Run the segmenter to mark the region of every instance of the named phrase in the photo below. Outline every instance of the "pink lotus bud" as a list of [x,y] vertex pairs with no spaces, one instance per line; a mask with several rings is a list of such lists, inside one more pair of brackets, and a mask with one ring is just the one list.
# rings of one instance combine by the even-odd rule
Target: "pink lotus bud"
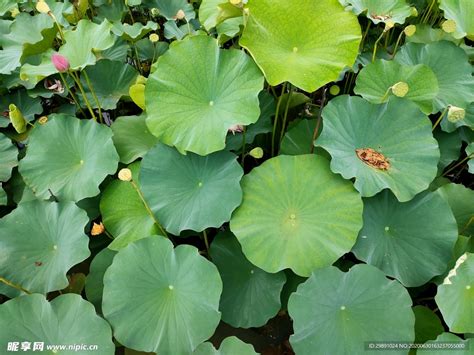
[[66,57],[56,53],[51,56],[52,63],[58,71],[62,73],[68,71],[68,70],[70,66],[69,62]]
[[244,128],[242,125],[239,125],[235,124],[230,127],[229,126],[228,132],[229,132],[235,135],[235,133],[239,133],[243,132]]

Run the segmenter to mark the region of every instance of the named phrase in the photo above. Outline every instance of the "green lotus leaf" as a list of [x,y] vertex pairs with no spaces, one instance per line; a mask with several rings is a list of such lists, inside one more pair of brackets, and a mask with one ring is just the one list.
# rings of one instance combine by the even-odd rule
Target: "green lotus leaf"
[[393,89],[397,83],[404,83],[408,85],[408,91],[403,97],[412,101],[417,104],[424,113],[428,114],[433,111],[433,101],[436,97],[439,90],[436,76],[430,68],[424,65],[405,66],[394,61],[377,60],[376,62],[370,63],[361,70],[357,78],[356,85],[354,92],[360,95],[370,102],[379,104],[387,101],[391,95],[396,95],[396,89]]
[[420,111],[416,105],[408,100],[393,97],[384,105],[375,105],[368,102],[359,97],[340,96],[331,100],[323,111],[324,125],[320,137],[315,141],[315,145],[323,147],[332,157],[331,170],[347,179],[356,178],[353,186],[365,197],[370,197],[387,188],[393,192],[399,201],[407,201],[411,199],[418,193],[426,189],[435,177],[440,154],[437,143],[431,132],[431,121]]
[[[131,182],[117,180],[108,184],[101,197],[100,208],[104,224],[106,228],[115,239],[108,247],[113,250],[118,250],[126,246],[133,241],[152,235],[159,234],[159,229],[154,218],[147,209],[142,200],[138,192]],[[138,162],[128,166],[132,172],[133,180],[138,183],[138,176],[140,167],[140,163]]]
[[[474,340],[471,338],[465,340],[453,334],[445,332],[438,336],[435,340],[426,342],[427,348],[418,350],[417,354],[426,355],[474,355]],[[445,348],[446,344],[450,344],[450,343],[457,347],[459,346],[461,348]]]
[[41,60],[39,63],[31,64],[27,63],[23,65],[20,70],[20,79],[24,81],[24,85],[28,85],[27,88],[32,88],[43,79],[53,74],[58,73],[52,62],[51,57],[54,52],[52,48],[41,55]]
[[[115,109],[120,99],[124,96],[128,96],[129,92],[129,87],[135,83],[138,73],[132,66],[118,61],[102,60],[96,64],[85,69],[102,109],[109,110]],[[81,77],[82,84],[85,90],[88,100],[93,108],[97,108],[98,106],[96,101],[92,94],[85,77]]]
[[118,155],[113,145],[112,138],[112,130],[91,120],[80,120],[74,117],[65,115],[56,115],[45,124],[36,126],[30,134],[27,152],[25,158],[20,161],[19,170],[25,181],[33,190],[36,195],[41,198],[49,198],[52,194],[60,200],[69,200],[78,201],[88,197],[93,197],[100,192],[98,186],[106,176],[115,172],[118,164]]
[[465,151],[467,156],[470,157],[468,161],[468,171],[472,174],[474,174],[474,143],[470,143],[466,148]]
[[470,253],[465,253],[458,259],[454,268],[450,270],[442,285],[438,285],[438,291],[435,297],[435,300],[440,310],[444,320],[448,326],[450,331],[457,333],[474,333],[474,301],[474,254]]
[[147,124],[151,132],[165,144],[173,145],[182,153],[188,151],[203,155],[224,149],[227,130],[234,125],[248,125],[257,121],[260,113],[258,95],[263,87],[263,77],[251,58],[242,51],[220,49],[216,40],[206,36],[194,36],[172,44],[169,50],[157,60],[157,68],[148,79],[145,92],[147,117]]
[[211,342],[201,343],[197,348],[193,353],[193,355],[253,355],[257,355],[252,345],[245,343],[235,336],[231,336],[224,339],[220,345],[219,350],[215,349]]
[[434,136],[438,142],[439,147],[440,151],[440,160],[438,164],[438,169],[442,170],[454,161],[458,160],[460,156],[461,152],[461,148],[462,142],[461,138],[457,132],[453,133],[447,133],[437,129],[434,133]]
[[444,18],[455,21],[456,25],[456,30],[452,35],[456,38],[462,38],[466,36],[471,40],[474,40],[474,3],[470,0],[439,0],[439,7],[444,13]]
[[449,183],[438,189],[442,197],[446,199],[450,206],[457,222],[459,233],[466,236],[474,236],[474,191],[460,184]]
[[234,213],[229,226],[242,246],[243,252],[249,261],[263,270],[273,273],[289,268],[301,276],[309,276],[313,270],[330,265],[352,248],[362,224],[362,200],[350,183],[330,171],[328,162],[325,158],[314,155],[300,155],[298,156],[281,156],[268,160],[245,176],[242,181],[243,201],[241,205]]
[[122,0],[94,0],[93,2],[96,7],[95,9],[96,13],[95,18],[101,21],[106,19],[109,21],[121,21],[128,10],[127,6],[126,1]]
[[444,131],[449,133],[453,132],[459,128],[464,126],[468,127],[472,130],[474,130],[474,103],[473,101],[466,109],[464,118],[452,122],[448,119],[448,115],[447,115],[442,119],[441,123],[441,127]]
[[104,277],[104,290],[102,308],[105,317],[113,327],[115,338],[122,344],[133,349],[164,354],[190,354],[201,343],[212,335],[220,320],[220,314],[218,310],[219,300],[222,290],[222,284],[216,267],[200,255],[197,249],[188,245],[181,245],[174,249],[172,243],[163,237],[150,237],[138,241],[121,250],[114,258],[112,265],[107,270]]
[[240,45],[249,51],[263,72],[269,84],[274,86],[286,81],[308,92],[312,92],[329,82],[336,80],[345,66],[352,66],[357,56],[361,35],[360,26],[355,15],[345,11],[336,0],[323,0],[319,1],[301,0],[296,3],[285,0],[250,0],[246,6],[249,14],[243,34],[240,40]]
[[280,309],[280,294],[287,278],[284,273],[270,274],[251,264],[243,254],[239,243],[231,233],[226,232],[218,234],[211,244],[210,254],[220,273],[223,283],[223,292],[220,304],[220,310],[222,314],[222,320],[233,327],[240,328],[260,327],[266,324],[268,320],[276,315]]
[[412,308],[415,315],[415,343],[423,343],[429,340],[436,339],[437,336],[444,332],[444,328],[438,316],[432,310],[424,306],[419,305]]
[[112,28],[112,32],[118,36],[128,41],[135,42],[142,38],[150,32],[155,30],[158,28],[158,24],[152,21],[146,21],[148,22],[144,25],[138,22],[131,25],[126,23],[118,22],[114,23]]
[[139,158],[143,157],[159,140],[149,132],[145,122],[146,116],[143,114],[139,116],[126,116],[118,117],[111,126],[113,133],[112,139],[120,157],[120,162],[127,164],[132,162]]
[[[394,339],[401,341],[412,342],[414,338],[414,326],[415,318],[411,309],[412,301],[406,289],[396,281],[387,280],[382,272],[369,265],[355,265],[346,274],[335,267],[330,267],[315,271],[308,280],[299,286],[296,292],[291,295],[288,304],[288,313],[293,320],[294,334],[290,338],[290,342],[295,352],[302,355],[336,354],[341,355],[362,354],[366,342]],[[390,354],[406,355],[408,350],[400,349],[391,349]]]
[[[89,221],[86,213],[71,202],[54,203],[39,201],[32,201],[19,204],[15,210],[0,220],[0,230],[2,230],[2,237],[0,241],[0,249],[2,253],[0,260],[0,268],[5,279],[32,292],[43,293],[63,289],[69,284],[65,274],[73,266],[86,259],[90,254],[88,247],[88,239],[84,232],[84,227]],[[0,293],[12,297],[16,296],[21,292],[0,283]]]
[[314,131],[316,127],[317,119],[306,120],[308,119],[303,119],[293,127],[287,131],[281,143],[280,150],[280,154],[293,155],[310,154],[313,146],[313,139]]
[[381,22],[385,23],[389,21],[401,24],[405,23],[406,19],[412,15],[412,10],[405,0],[383,1],[377,0],[339,0],[339,2],[349,10],[351,10],[358,15],[365,12],[367,17],[374,23],[377,24]]
[[110,248],[104,248],[95,256],[90,265],[89,273],[86,278],[85,291],[87,298],[95,307],[101,313],[102,296],[103,292],[103,281],[104,275],[107,269],[112,263],[113,259],[117,252],[109,249]]
[[18,149],[13,145],[11,140],[6,136],[0,132],[0,181],[4,182],[10,179],[13,168],[18,165]]
[[424,24],[418,23],[420,24],[416,24],[416,32],[411,36],[406,36],[406,42],[421,43],[427,44],[429,43],[441,41],[451,41],[459,44],[460,41],[456,39],[450,34],[444,31],[440,28],[436,28],[430,27],[432,26],[428,24]]
[[[245,128],[245,144],[252,144],[257,136],[263,134],[272,132],[273,125],[271,118],[275,113],[276,105],[275,100],[272,95],[265,91],[261,91],[259,95],[260,109],[260,116],[257,122],[246,127]],[[237,151],[242,148],[244,140],[244,132],[228,132],[226,139],[226,150]]]
[[7,195],[2,186],[2,184],[0,184],[0,206],[4,206],[7,205],[8,199]]
[[68,59],[70,64],[70,68],[74,70],[84,69],[86,66],[95,64],[97,60],[97,56],[100,52],[114,46],[115,39],[111,32],[112,24],[105,20],[100,24],[96,24],[88,20],[83,19],[79,22],[74,30],[65,31],[64,35],[66,42],[60,49],[59,53]]
[[[41,104],[41,100],[38,98],[33,98],[29,96],[26,90],[17,90],[9,95],[2,95],[0,98],[0,112],[4,112],[9,110],[9,105],[13,104],[20,109],[22,113],[26,120],[31,121],[35,118],[35,115],[43,113],[43,108]],[[0,127],[7,127],[10,122],[8,119],[3,119],[0,115]]]
[[456,221],[447,202],[437,193],[427,192],[417,195],[412,201],[401,203],[388,191],[384,191],[376,196],[364,201],[364,225],[352,251],[359,259],[379,268],[389,276],[394,277],[407,287],[419,286],[429,281],[432,277],[441,274],[445,271],[458,236]]
[[187,20],[195,18],[195,14],[193,6],[189,4],[187,0],[143,0],[144,5],[150,8],[158,8],[160,15],[164,17],[169,20],[175,20],[178,12],[180,10],[184,11]]
[[396,62],[406,65],[414,65],[423,64],[429,67],[437,77],[439,89],[438,94],[434,101],[435,110],[443,110],[449,105],[465,108],[468,104],[474,101],[474,79],[471,74],[472,70],[466,52],[451,42],[441,41],[428,44],[408,43],[402,47],[395,57]]
[[216,30],[218,34],[218,40],[219,44],[223,44],[240,34],[242,32],[244,25],[244,20],[243,16],[231,18],[226,20],[216,26]]
[[242,168],[236,160],[236,155],[225,151],[215,153],[204,157],[194,154],[182,155],[175,149],[159,143],[155,148],[149,151],[142,161],[140,175],[140,184],[145,199],[156,217],[166,230],[176,235],[185,230],[193,230],[199,232],[209,227],[219,227],[230,219],[233,210],[240,204],[242,197],[242,191],[239,183],[243,174]]
[[39,54],[50,48],[54,39],[57,30],[51,17],[45,14],[39,14],[32,16],[24,12],[18,14],[10,27],[10,32],[1,39],[3,49],[0,52],[0,74],[10,74],[21,65],[22,59],[28,56]]
[[[105,355],[111,355],[115,353],[115,346],[112,340],[112,331],[106,321],[96,315],[94,308],[90,303],[82,299],[80,295],[72,294],[61,295],[55,298],[50,303],[43,295],[34,294],[11,299],[0,306],[0,326],[2,330],[0,334],[0,346],[4,351],[10,342],[27,342],[30,346],[28,353],[37,353],[38,349],[34,347],[35,343],[42,343],[44,351],[51,353],[90,355],[92,353],[99,353]],[[47,350],[50,345],[60,345],[84,344],[97,346],[97,351],[85,350],[66,351],[60,350],[53,351]]]
[[15,0],[5,0],[0,3],[0,16],[2,16],[9,11],[16,7],[17,7],[17,1]]
[[218,19],[220,11],[219,5],[228,3],[228,0],[203,0],[199,8],[199,19],[202,24],[206,30],[210,30],[218,25]]

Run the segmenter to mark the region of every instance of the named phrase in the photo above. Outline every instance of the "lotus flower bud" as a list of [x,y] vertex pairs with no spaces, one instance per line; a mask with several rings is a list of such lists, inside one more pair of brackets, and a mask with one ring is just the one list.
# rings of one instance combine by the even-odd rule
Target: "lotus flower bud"
[[465,117],[465,110],[462,108],[454,106],[449,106],[448,113],[447,117],[449,121],[453,123],[463,120]]
[[132,179],[132,173],[130,169],[126,168],[122,169],[121,169],[118,174],[118,178],[122,181],[131,181]]
[[49,5],[43,0],[41,0],[37,2],[36,7],[37,11],[41,13],[46,14],[50,13],[50,10],[51,12]]
[[176,13],[175,17],[177,20],[181,20],[185,18],[186,17],[185,12],[181,9]]
[[332,85],[329,90],[330,94],[334,96],[338,95],[340,92],[340,87],[337,85]]
[[256,159],[261,159],[263,157],[264,153],[262,148],[258,147],[257,147],[253,149],[249,152],[249,155]]
[[391,89],[393,94],[398,97],[404,97],[409,91],[409,87],[407,83],[403,82],[399,82],[395,84],[391,87]]
[[404,30],[404,32],[407,37],[411,37],[412,36],[416,33],[416,26],[414,25],[411,25],[407,26]]
[[388,20],[385,24],[384,32],[387,32],[388,31],[395,26],[395,24],[393,20]]
[[153,34],[150,34],[149,39],[152,43],[155,43],[159,41],[159,35],[155,33],[151,33]]
[[452,33],[456,31],[456,22],[453,20],[448,20],[444,22],[443,22],[442,26],[441,26],[443,30],[447,33]]
[[93,236],[97,236],[103,234],[105,230],[105,228],[102,222],[96,223],[94,222],[92,227],[91,230],[91,235]]
[[27,125],[26,120],[23,115],[19,108],[14,104],[10,104],[9,107],[9,117],[12,124],[17,133],[23,133],[26,131]]
[[69,62],[66,57],[63,56],[59,54],[56,53],[51,56],[51,58],[52,62],[55,68],[61,73],[67,72],[69,70],[70,66]]

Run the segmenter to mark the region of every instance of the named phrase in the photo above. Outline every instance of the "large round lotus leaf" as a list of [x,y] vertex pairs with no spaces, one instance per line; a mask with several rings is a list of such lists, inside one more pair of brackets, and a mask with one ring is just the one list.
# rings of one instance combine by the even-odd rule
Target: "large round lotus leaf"
[[105,248],[95,256],[90,265],[90,269],[86,280],[85,287],[85,291],[87,298],[96,308],[99,312],[101,309],[103,289],[103,280],[105,272],[112,263],[113,259],[117,252],[109,249]]
[[74,117],[65,115],[58,115],[45,124],[35,126],[29,137],[29,142],[26,157],[19,162],[19,170],[26,184],[30,186],[39,198],[49,198],[51,193],[61,201],[66,200],[78,201],[88,197],[93,197],[100,192],[98,187],[108,174],[112,174],[116,171],[118,163],[118,156],[112,141],[112,130],[91,120],[80,120]]
[[199,232],[209,227],[219,227],[230,219],[232,212],[240,203],[242,199],[242,191],[239,183],[243,174],[242,168],[236,160],[236,155],[225,151],[219,152],[206,156],[201,156],[191,153],[183,156],[175,149],[159,143],[144,158],[141,166],[140,181],[143,194],[151,209],[161,224],[170,232],[176,235],[185,230],[193,230]]
[[197,348],[193,353],[193,355],[257,355],[252,345],[245,343],[235,336],[230,336],[232,337],[225,338],[220,345],[219,350],[215,349],[211,342],[201,343]]
[[[119,101],[123,96],[128,96],[130,86],[134,84],[138,75],[137,70],[131,65],[117,61],[107,60],[101,60],[96,64],[85,69],[92,87],[100,104],[102,109],[107,110],[112,110],[116,108]],[[81,79],[85,92],[91,107],[96,108],[98,107],[96,100],[93,96],[85,76],[82,76]],[[82,106],[86,106],[84,103]]]
[[246,6],[249,12],[247,22],[239,44],[249,51],[263,72],[269,84],[274,86],[286,81],[308,92],[312,92],[329,82],[336,80],[343,69],[347,66],[351,67],[356,59],[361,38],[361,31],[360,26],[355,15],[344,10],[337,0],[301,0],[296,2],[284,0],[250,0]]
[[459,333],[474,333],[474,254],[470,253],[465,253],[458,259],[454,268],[449,273],[442,285],[438,285],[438,291],[435,300],[447,325],[452,332]]
[[[32,292],[45,293],[65,288],[69,284],[65,274],[71,267],[84,260],[91,254],[88,248],[88,239],[84,232],[84,228],[89,221],[86,213],[71,202],[54,203],[39,201],[23,202],[12,212],[0,220],[0,228],[2,235],[0,242],[0,264],[1,276],[13,283],[19,285]],[[13,297],[20,293],[16,290],[0,283],[0,293]]]
[[325,158],[314,155],[300,155],[298,156],[281,156],[268,160],[245,176],[242,181],[244,195],[242,204],[233,214],[230,227],[242,246],[244,255],[255,265],[268,272],[274,273],[290,267],[299,276],[309,276],[313,270],[330,265],[352,248],[362,224],[362,200],[350,183],[330,171],[328,162]]
[[[50,303],[43,295],[34,294],[15,298],[0,305],[0,347],[3,353],[10,342],[27,342],[30,346],[28,353],[36,354],[43,352],[34,347],[35,343],[42,343],[44,351],[51,354],[75,354],[88,355],[92,354],[111,355],[115,354],[115,346],[112,340],[112,331],[106,321],[96,315],[94,307],[78,295],[74,294],[67,294],[56,297]],[[75,344],[84,344],[97,346],[97,350],[93,351],[89,350],[64,351],[60,350],[52,351],[46,349],[51,345],[73,345]],[[26,353],[24,350],[19,353]]]
[[249,262],[242,253],[240,244],[231,233],[221,233],[213,240],[210,250],[212,260],[216,265],[223,281],[223,293],[221,298],[220,307],[222,314],[222,320],[232,326],[238,328],[260,327],[266,324],[268,320],[276,315],[281,308],[280,294],[287,278],[283,272],[271,274],[260,269]]
[[437,78],[430,68],[424,65],[418,65],[410,66],[402,65],[394,61],[379,60],[369,64],[361,70],[357,78],[356,86],[353,91],[373,103],[379,103],[386,102],[393,94],[391,88],[398,83],[404,83],[408,85],[408,91],[404,97],[416,103],[424,113],[428,114],[433,111],[433,102],[439,91]]
[[445,332],[438,336],[435,340],[426,342],[425,349],[421,349],[417,351],[417,354],[422,355],[474,355],[474,339],[470,338],[465,340],[451,333],[447,333]]
[[364,201],[364,225],[352,251],[359,259],[377,267],[406,286],[419,286],[425,283],[435,276],[441,274],[445,271],[458,236],[456,221],[447,202],[437,193],[426,192],[418,195],[410,201],[401,203],[387,190],[374,197]]
[[456,25],[456,30],[452,35],[456,38],[462,38],[466,36],[471,40],[474,40],[474,2],[471,0],[439,0],[439,8],[444,11],[444,18],[455,21]]
[[219,5],[223,4],[228,3],[228,0],[203,0],[199,8],[199,20],[208,31],[218,24],[218,19],[220,11]]
[[438,166],[439,171],[441,171],[454,161],[458,160],[461,154],[462,139],[458,132],[452,133],[447,133],[441,130],[435,130],[433,134],[437,141],[439,146],[440,152],[440,160]]
[[227,130],[234,125],[248,125],[257,121],[260,113],[258,95],[263,87],[263,77],[258,68],[249,56],[245,52],[233,49],[229,50],[220,49],[216,40],[206,36],[194,36],[173,43],[168,51],[158,59],[157,68],[150,76],[146,84],[145,95],[147,116],[147,124],[151,132],[167,145],[173,145],[182,153],[188,151],[203,155],[224,149]]
[[4,190],[1,184],[0,185],[0,206],[4,206],[7,205],[8,199],[8,198],[5,191]]
[[429,67],[435,74],[438,81],[439,91],[437,96],[434,101],[435,109],[442,110],[449,105],[465,108],[470,103],[474,101],[474,79],[471,74],[472,70],[467,55],[464,50],[455,45],[453,42],[441,41],[428,44],[410,43],[405,44],[395,56],[395,60],[400,63],[406,65],[414,65],[423,64]]
[[12,169],[18,165],[18,152],[17,148],[13,145],[11,140],[3,134],[0,133],[0,181],[7,181],[11,177]]
[[396,98],[391,98],[388,103],[381,105],[374,105],[359,97],[340,96],[330,101],[323,111],[324,125],[320,137],[314,142],[329,152],[332,157],[331,166],[332,171],[339,173],[346,179],[356,178],[354,185],[364,198],[373,196],[380,191],[387,188],[393,191],[399,201],[407,201],[411,199],[418,193],[426,189],[437,174],[437,166],[440,155],[437,142],[431,132],[431,121],[423,115],[415,104],[407,100]]
[[118,117],[111,126],[113,133],[113,141],[119,155],[121,162],[127,164],[132,162],[139,158],[143,157],[159,140],[149,132],[145,122],[146,118],[144,114],[139,116],[126,116]]
[[460,184],[449,183],[443,186],[438,190],[444,198],[448,201],[458,225],[459,234],[467,236],[474,236],[474,191]]
[[[117,180],[109,183],[103,193],[100,203],[100,209],[105,227],[115,239],[108,247],[113,250],[118,250],[126,246],[133,241],[153,235],[159,234],[160,230],[154,218],[147,209],[138,192],[131,182]],[[140,163],[137,162],[129,166],[132,173],[134,183],[138,187]]]
[[[295,352],[299,355],[313,355],[326,354],[349,355],[364,353],[364,347],[367,342],[393,339],[403,342],[412,342],[414,338],[414,326],[415,318],[411,308],[412,301],[406,289],[396,281],[387,280],[382,272],[371,266],[362,264],[352,267],[347,274],[334,267],[330,267],[315,271],[308,280],[299,286],[296,292],[291,295],[288,304],[288,313],[293,320],[294,334],[290,338],[290,342]],[[391,349],[390,354],[407,355],[407,350]]]
[[184,244],[174,249],[171,242],[163,237],[150,237],[138,241],[121,250],[116,256],[104,276],[103,313],[114,329],[114,336],[121,344],[137,350],[178,355],[191,353],[198,345],[212,335],[220,320],[220,314],[218,310],[219,300],[222,290],[222,283],[216,267],[210,262],[201,256],[196,248]]

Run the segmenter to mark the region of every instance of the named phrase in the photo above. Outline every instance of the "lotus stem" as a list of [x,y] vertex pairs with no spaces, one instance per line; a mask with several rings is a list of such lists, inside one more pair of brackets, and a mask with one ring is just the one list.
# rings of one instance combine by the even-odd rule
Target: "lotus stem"
[[396,53],[402,38],[405,32],[403,31],[401,31],[400,35],[399,35],[397,40],[393,51],[392,56],[395,56]]
[[287,83],[285,82],[282,87],[282,90],[280,95],[278,101],[276,109],[274,122],[272,134],[271,153],[273,157],[274,156],[275,146],[275,140],[276,132],[278,121],[283,94],[285,93],[286,89]]
[[314,152],[314,147],[315,149],[314,143],[317,137],[322,119],[322,111],[324,107],[326,99],[326,89],[327,91],[326,87],[323,92],[323,94],[321,102],[320,109],[318,113],[318,116],[315,128],[313,132],[313,134],[311,142],[310,153],[313,154]]
[[242,133],[242,152],[241,163],[243,169],[244,167],[244,162],[246,154],[245,155],[246,141],[246,127],[244,127]]
[[285,131],[286,123],[287,123],[287,119],[289,108],[291,98],[293,90],[293,86],[291,84],[288,95],[288,98],[286,104],[285,110],[283,118],[282,126],[280,136],[280,144],[283,139]]
[[63,73],[59,72],[59,74],[63,83],[67,89],[69,94],[70,94],[75,104],[84,117],[87,117],[85,113],[79,103],[77,99],[69,86],[65,78],[64,77]]
[[91,83],[87,73],[85,69],[83,72],[83,73],[92,95],[97,105],[99,113],[99,119],[100,123],[103,123],[102,111],[100,103],[93,87]]
[[380,42],[386,32],[384,31],[383,31],[380,36],[379,36],[374,44],[374,47],[372,57],[372,62],[376,61],[375,60],[377,50],[379,42]]
[[140,189],[136,183],[132,180],[130,180],[130,182],[139,196],[147,211],[150,216],[151,216],[155,223],[158,227],[165,237],[169,238],[168,234],[167,233],[159,222],[155,217],[149,206],[145,200],[143,195]]
[[207,233],[205,229],[204,229],[202,233],[203,233],[203,238],[205,245],[208,257],[209,255],[210,257],[209,251],[210,247],[209,245]]
[[435,123],[432,128],[432,133],[441,121],[448,110],[449,106],[447,106],[440,115]]
[[95,122],[97,119],[92,108],[90,103],[87,97],[80,81],[79,77],[75,75],[75,73],[71,70],[68,71],[68,72],[74,80],[80,91],[82,96],[91,115]]
[[467,156],[462,160],[449,169],[442,175],[443,177],[445,176],[455,169],[463,164],[467,161],[473,158],[474,158],[474,153],[471,154]]
[[26,289],[21,286],[9,281],[2,277],[0,277],[0,281],[8,286],[9,286],[27,294],[31,294],[33,293]]

